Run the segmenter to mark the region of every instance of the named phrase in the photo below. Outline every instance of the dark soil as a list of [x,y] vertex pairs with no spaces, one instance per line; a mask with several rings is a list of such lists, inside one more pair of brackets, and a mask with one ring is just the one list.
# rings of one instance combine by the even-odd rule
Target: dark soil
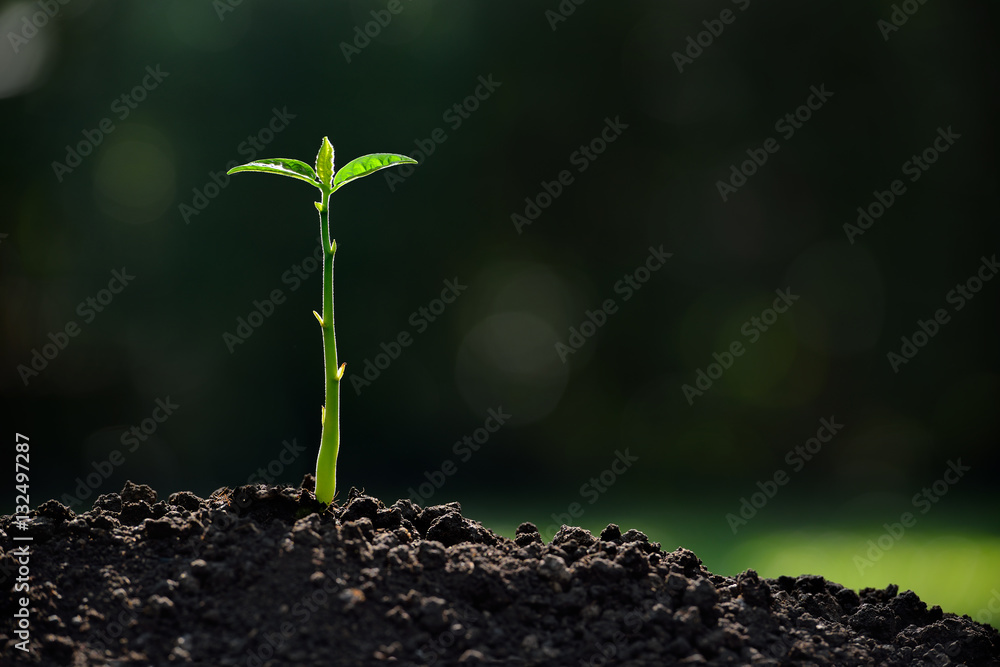
[[[995,629],[926,605],[911,591],[865,589],[858,593],[816,575],[762,580],[752,569],[734,578],[711,574],[691,550],[665,552],[639,532],[610,525],[597,537],[580,528],[565,527],[546,545],[532,524],[522,524],[511,541],[462,516],[458,503],[421,508],[404,499],[389,507],[352,489],[344,506],[322,511],[311,492],[311,476],[298,488],[259,485],[220,489],[205,500],[183,491],[161,501],[149,487],[127,483],[122,492],[100,496],[92,510],[79,515],[52,499],[35,510],[30,563],[31,625],[30,653],[17,650],[12,634],[0,634],[3,665],[293,665],[298,666],[471,664],[548,665],[1000,665],[1000,637]],[[12,517],[0,520],[3,537],[0,613],[9,620],[15,611]]]

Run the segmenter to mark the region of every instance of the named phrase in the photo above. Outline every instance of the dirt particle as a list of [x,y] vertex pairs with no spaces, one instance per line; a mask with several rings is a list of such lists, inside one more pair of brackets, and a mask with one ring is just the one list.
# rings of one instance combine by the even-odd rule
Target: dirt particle
[[75,649],[75,642],[69,637],[52,634],[47,634],[42,637],[43,649],[45,655],[49,655],[53,658],[66,664],[71,659]]
[[486,661],[485,655],[481,651],[474,649],[468,649],[462,653],[458,660],[459,663],[477,664]]
[[148,537],[155,539],[164,539],[173,537],[179,535],[181,531],[181,526],[168,519],[146,519],[143,523],[143,528]]
[[342,591],[338,594],[338,599],[343,603],[342,607],[342,611],[351,611],[358,605],[366,601],[365,593],[359,588],[350,588]]
[[446,546],[452,546],[464,542],[476,542],[477,534],[458,513],[451,512],[437,517],[426,531],[425,538],[429,540],[435,540]]
[[178,580],[179,589],[185,593],[193,595],[198,593],[200,589],[200,582],[190,572],[182,572]]
[[425,507],[413,521],[414,524],[420,533],[426,537],[426,533],[431,524],[437,519],[442,516],[453,513],[461,515],[461,505],[457,502],[452,502],[445,504]]
[[770,590],[766,584],[761,581],[756,571],[750,569],[737,576],[737,583],[738,593],[746,603],[752,606],[766,608],[770,607],[771,601],[771,595]]
[[144,502],[151,505],[157,502],[157,494],[152,488],[144,484],[136,484],[127,480],[120,495],[123,503],[127,503]]
[[897,626],[894,615],[887,609],[866,603],[861,605],[847,620],[847,624],[854,629],[881,641],[891,639],[897,633]]
[[683,595],[683,603],[686,605],[692,605],[703,612],[710,612],[719,598],[717,591],[711,583],[705,579],[701,579],[686,588]]
[[374,530],[371,520],[367,518],[362,518],[345,522],[342,527],[341,532],[341,537],[347,541],[355,541],[370,542],[374,536]]
[[432,633],[439,633],[448,628],[449,624],[448,618],[446,614],[447,604],[442,598],[431,596],[421,599],[416,616],[420,625]]
[[378,660],[395,660],[395,658],[403,653],[403,647],[402,643],[398,641],[395,641],[390,644],[383,644],[375,651],[373,657]]
[[152,509],[148,503],[144,501],[136,502],[124,502],[122,509],[119,515],[119,520],[123,525],[136,526],[140,524],[146,519],[153,517]]
[[426,541],[420,543],[417,549],[417,558],[423,567],[431,570],[443,568],[447,561],[446,554],[443,547],[440,543],[433,541]]
[[373,525],[376,529],[385,530],[392,530],[401,527],[403,518],[399,509],[395,508],[390,508],[386,509],[379,509],[376,513],[373,519]]
[[91,528],[102,531],[110,531],[120,527],[120,523],[114,517],[104,514],[98,514],[87,518],[87,523]]
[[348,504],[340,517],[342,521],[351,521],[364,518],[374,521],[378,512],[381,508],[381,504],[373,498],[366,496],[359,496],[352,499]]
[[172,615],[174,610],[174,602],[169,598],[158,594],[154,594],[149,597],[143,607],[143,613],[154,618]]
[[628,543],[616,554],[609,549],[609,553],[614,556],[614,562],[619,565],[630,575],[637,578],[646,576],[650,571],[651,567],[647,556],[643,551],[641,546],[637,543]]
[[70,520],[74,518],[74,513],[70,508],[55,500],[48,500],[37,507],[35,511],[35,516],[46,518],[57,524]]
[[518,546],[523,547],[533,544],[543,545],[543,541],[537,528],[533,523],[526,522],[519,525],[515,534],[515,542]]
[[622,534],[620,528],[617,524],[608,524],[606,528],[600,533],[600,537],[601,541],[612,542],[619,545],[622,541]]
[[538,568],[539,574],[544,578],[562,584],[567,583],[572,579],[572,574],[566,564],[565,560],[558,556],[549,554],[545,556]]
[[197,577],[202,578],[209,576],[209,568],[208,563],[203,559],[199,558],[191,561],[189,565],[192,574]]
[[174,506],[190,511],[194,511],[198,510],[202,502],[200,498],[191,492],[184,491],[171,494],[168,498],[168,504]]

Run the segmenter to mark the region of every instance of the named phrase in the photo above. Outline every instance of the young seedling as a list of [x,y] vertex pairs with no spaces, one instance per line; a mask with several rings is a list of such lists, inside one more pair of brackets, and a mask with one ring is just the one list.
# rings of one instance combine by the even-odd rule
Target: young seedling
[[324,405],[321,410],[322,430],[316,469],[316,499],[325,504],[332,503],[336,490],[336,466],[339,447],[339,384],[344,374],[346,363],[338,365],[333,308],[333,263],[337,245],[330,235],[329,222],[329,204],[331,195],[346,184],[385,168],[406,164],[417,164],[416,160],[402,155],[387,153],[370,154],[352,160],[336,172],[334,166],[334,149],[327,137],[323,137],[314,168],[299,160],[279,158],[257,160],[231,169],[226,173],[231,174],[245,171],[275,174],[302,180],[320,189],[320,201],[314,204],[320,216],[321,240],[324,252],[322,316],[313,310],[322,330],[326,384]]

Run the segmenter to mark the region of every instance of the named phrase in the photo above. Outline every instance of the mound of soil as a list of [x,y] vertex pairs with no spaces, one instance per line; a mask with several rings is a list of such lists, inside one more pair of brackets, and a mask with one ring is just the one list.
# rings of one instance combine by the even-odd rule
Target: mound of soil
[[[462,516],[458,502],[423,508],[403,499],[390,506],[352,489],[344,505],[323,509],[313,497],[311,475],[298,487],[257,485],[220,489],[205,500],[183,491],[161,501],[149,486],[127,483],[121,493],[103,494],[89,512],[78,515],[53,499],[33,510],[30,568],[30,651],[24,654],[5,622],[0,639],[3,665],[129,665],[272,666],[484,664],[529,665],[1000,665],[1000,637],[995,629],[926,605],[911,591],[899,593],[896,586],[855,592],[816,575],[762,580],[752,569],[732,578],[710,573],[691,550],[664,551],[640,532],[610,525],[597,537],[580,528],[565,527],[546,545],[533,524],[523,523],[511,541]],[[17,562],[11,517],[4,516],[0,614],[12,619],[18,594],[13,591]]]

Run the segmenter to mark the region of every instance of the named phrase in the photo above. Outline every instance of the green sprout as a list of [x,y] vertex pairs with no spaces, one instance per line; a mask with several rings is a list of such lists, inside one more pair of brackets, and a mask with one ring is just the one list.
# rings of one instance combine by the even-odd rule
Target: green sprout
[[333,305],[333,262],[338,243],[330,237],[329,220],[329,201],[332,194],[346,184],[385,168],[405,164],[417,164],[416,160],[403,155],[388,153],[369,154],[352,160],[338,171],[334,170],[334,149],[327,137],[323,137],[314,168],[298,160],[279,158],[257,160],[231,169],[226,173],[231,174],[245,171],[275,174],[302,180],[319,189],[321,200],[314,204],[320,215],[321,237],[324,252],[322,316],[313,310],[322,330],[326,384],[324,405],[321,410],[322,432],[316,467],[316,484],[315,495],[318,501],[327,504],[332,502],[336,489],[336,466],[340,440],[339,425],[339,384],[345,372],[346,362],[338,366]]

